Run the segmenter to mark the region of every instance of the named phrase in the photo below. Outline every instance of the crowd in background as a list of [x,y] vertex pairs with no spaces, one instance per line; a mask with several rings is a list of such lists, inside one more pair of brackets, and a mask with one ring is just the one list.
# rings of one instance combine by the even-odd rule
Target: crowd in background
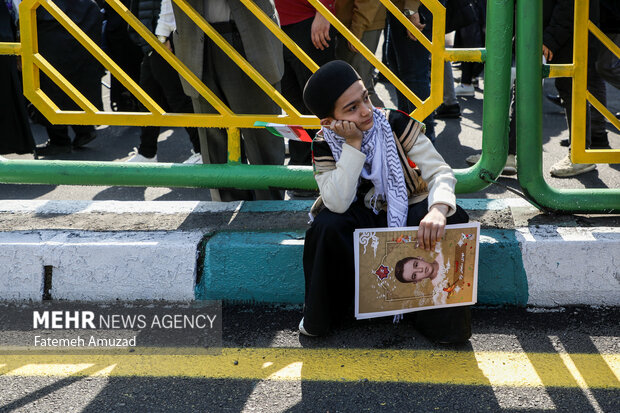
[[[123,4],[227,106],[235,113],[280,114],[280,108],[211,40],[170,0],[122,0]],[[208,101],[176,73],[174,69],[103,0],[55,0],[56,5],[113,59],[165,111],[180,113],[218,113]],[[310,113],[303,103],[302,92],[311,71],[262,24],[239,0],[198,0],[189,2],[212,27],[302,114]],[[374,54],[383,38],[382,60],[422,102],[430,95],[430,52],[378,0],[321,0],[322,4],[331,12]],[[74,125],[53,125],[24,99],[21,89],[20,60],[13,56],[0,56],[1,95],[7,109],[2,112],[1,126],[5,132],[0,140],[0,153],[33,153],[37,157],[55,158],[87,145],[98,137],[94,126]],[[319,66],[335,59],[348,61],[360,75],[375,106],[385,106],[373,87],[381,78],[371,64],[306,0],[255,0],[256,4]],[[96,108],[102,109],[101,79],[104,67],[43,8],[36,12],[39,53]],[[548,63],[568,63],[572,61],[573,0],[543,0],[543,55]],[[447,8],[446,26],[455,47],[483,47],[485,43],[486,0],[440,0]],[[451,62],[445,62],[444,103],[425,120],[426,136],[435,141],[434,118],[460,118],[461,112],[458,97],[475,97],[484,68],[482,63],[460,62],[461,80],[455,86]],[[619,88],[620,64],[616,56],[591,38],[588,53],[588,90],[605,105],[605,82]],[[243,129],[242,161],[254,164],[282,164],[286,161],[284,141],[260,129]],[[216,128],[185,128],[193,149],[186,163],[225,163],[227,158],[227,131]],[[620,40],[620,6],[610,0],[590,0],[590,19],[618,45]],[[393,0],[394,5],[430,40],[434,15],[418,0]],[[157,162],[158,126],[141,127],[140,145],[128,154],[127,162]],[[18,42],[18,0],[0,0],[0,42]],[[113,111],[146,111],[145,107],[112,75],[108,102]],[[587,115],[586,139],[588,148],[609,148],[604,117],[593,108]],[[61,110],[83,110],[41,70],[40,90]],[[213,200],[282,199],[281,191],[245,191],[231,190],[212,190]],[[572,164],[568,156],[551,168],[551,174],[560,177],[572,176],[594,170],[595,164]],[[311,165],[311,151],[309,143],[290,141],[289,146],[289,165]],[[559,78],[554,82],[560,95],[549,97],[563,107],[570,123],[571,78]],[[504,173],[516,174],[516,145],[512,99],[509,156]],[[46,143],[35,146],[29,122],[43,124],[49,137]],[[416,106],[397,90],[397,108],[410,114]],[[481,156],[475,155],[466,160],[475,164]]]

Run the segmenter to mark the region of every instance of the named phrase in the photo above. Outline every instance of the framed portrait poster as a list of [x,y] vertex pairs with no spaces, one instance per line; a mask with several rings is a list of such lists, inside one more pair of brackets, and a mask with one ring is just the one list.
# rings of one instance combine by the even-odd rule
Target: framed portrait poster
[[389,228],[369,228],[356,230],[354,234],[356,275],[355,286],[355,315],[357,319],[363,319],[452,306],[473,305],[477,299],[478,260],[480,227],[478,222],[463,224],[446,225],[446,232],[441,241],[437,242],[434,250],[427,251],[417,246],[417,227]]

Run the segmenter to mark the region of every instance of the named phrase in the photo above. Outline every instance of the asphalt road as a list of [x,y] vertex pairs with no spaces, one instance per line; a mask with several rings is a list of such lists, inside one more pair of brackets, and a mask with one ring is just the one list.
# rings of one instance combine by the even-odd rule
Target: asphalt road
[[[90,200],[210,200],[209,190],[204,189],[184,188],[102,187],[0,184],[0,199]],[[567,148],[560,146],[559,141],[568,136],[565,118],[559,107],[544,99],[543,106],[543,172],[546,180],[554,188],[620,188],[620,165],[598,165],[597,170],[572,178],[559,179],[549,176],[549,168],[568,153]],[[483,81],[473,97],[459,97],[463,115],[460,119],[437,120],[437,138],[436,147],[450,165],[455,169],[467,167],[465,157],[480,152],[482,137],[482,113]],[[70,154],[54,159],[108,161],[121,162],[127,159],[130,151],[139,145],[139,127],[99,126],[97,139],[85,147]],[[162,128],[159,139],[158,158],[159,162],[182,162],[190,156],[190,144],[184,128]],[[458,195],[465,198],[494,198],[515,197],[512,193],[497,185],[492,185],[481,191]],[[397,107],[394,103],[395,97],[391,86],[379,84],[376,89],[388,107]],[[620,112],[620,92],[608,85],[608,107],[612,113]],[[612,148],[620,148],[620,133],[608,122],[609,137]],[[32,125],[37,144],[47,141],[47,134],[40,125]],[[500,178],[500,182],[513,188],[520,189],[516,176]],[[545,93],[556,94],[552,81],[546,80]],[[32,159],[32,155],[6,155],[10,159]],[[455,68],[455,79],[459,78],[460,72]],[[109,91],[104,87],[104,100]]]
[[[456,346],[440,346],[429,342],[416,331],[411,314],[395,326],[390,318],[347,322],[338,330],[323,338],[300,337],[296,329],[300,314],[300,307],[243,305],[225,305],[223,309],[223,350],[215,355],[149,356],[129,353],[111,356],[51,356],[17,355],[0,351],[0,412],[198,412],[523,412],[620,412],[620,345],[619,308],[560,308],[549,310],[514,308],[475,308],[473,315],[473,336],[469,343]],[[24,309],[36,309],[38,304],[29,304]]]

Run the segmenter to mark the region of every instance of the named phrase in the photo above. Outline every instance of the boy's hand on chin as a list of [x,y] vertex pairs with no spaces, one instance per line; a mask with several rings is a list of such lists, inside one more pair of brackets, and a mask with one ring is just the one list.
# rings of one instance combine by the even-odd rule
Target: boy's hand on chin
[[436,242],[441,240],[445,234],[446,216],[449,210],[449,206],[442,204],[434,204],[426,215],[421,221],[418,229],[417,238],[419,246],[427,251],[434,250]]
[[358,128],[354,122],[348,121],[338,121],[334,120],[329,127],[337,134],[345,139],[347,144],[359,150],[361,149],[361,144],[363,136],[362,131]]

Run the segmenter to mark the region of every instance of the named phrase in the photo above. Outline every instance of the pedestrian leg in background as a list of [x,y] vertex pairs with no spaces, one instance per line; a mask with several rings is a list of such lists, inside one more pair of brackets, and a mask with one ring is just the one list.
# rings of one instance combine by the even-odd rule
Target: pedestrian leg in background
[[[413,41],[408,37],[406,28],[390,13],[388,14],[390,45],[393,51],[393,53],[395,70],[397,75],[417,97],[423,101],[430,95],[430,52],[418,41]],[[398,105],[398,109],[405,112],[410,113],[415,110],[415,106],[401,93],[397,90]],[[426,134],[432,142],[435,140],[434,119],[432,114],[425,119],[417,119],[424,122],[426,126]],[[430,38],[432,31],[431,15],[425,7],[420,7],[420,14],[428,15],[426,26],[423,31],[423,34]]]
[[[283,48],[284,67],[284,74],[281,82],[282,94],[301,114],[312,115],[303,102],[303,89],[312,72],[287,48]],[[319,67],[335,58],[335,32],[332,28],[330,34],[332,40],[327,48],[317,49],[313,43],[311,35],[312,24],[315,18],[310,18],[297,23],[286,25],[281,28]],[[290,156],[289,165],[304,165],[311,166],[311,143],[289,140],[289,152]],[[317,130],[309,130],[312,137]],[[304,194],[299,191],[292,191],[300,195]]]
[[[242,114],[279,114],[280,110],[274,102],[216,45],[211,40],[205,39],[204,52],[203,83],[211,90],[235,113]],[[266,130],[250,128],[241,130],[246,156],[250,164],[261,165],[284,165],[284,142],[282,138],[274,136]],[[206,138],[209,163],[226,163],[228,158],[228,141],[226,129],[217,128],[202,128],[198,131],[201,135],[201,143]],[[282,191],[275,189],[249,191],[234,189],[212,189],[211,194],[213,200],[229,201],[240,200],[277,200],[283,198]],[[243,46],[239,34],[236,30],[223,30],[219,33],[238,51],[243,52]],[[193,98],[194,108],[197,113],[218,113],[215,109],[202,98]]]
[[443,99],[443,103],[439,106],[435,112],[435,119],[459,118],[461,115],[461,110],[455,92],[452,65],[450,61],[445,61],[444,66],[444,76]]
[[[570,177],[594,170],[597,166],[593,164],[574,164],[570,158],[570,147],[569,154],[552,166],[550,170],[551,175],[555,177]],[[561,98],[563,103],[568,127],[569,139],[572,144],[571,136],[572,132],[571,127],[572,114],[571,110],[572,106],[572,78],[556,78],[555,85]],[[591,135],[590,108],[588,104],[586,107],[586,148],[589,148],[591,141]]]
[[[154,73],[154,66],[157,53],[151,51],[149,55],[144,55],[140,72],[140,87],[159,105],[163,107],[167,106],[165,100],[161,84],[156,79]],[[146,126],[141,128],[140,141],[140,145],[131,152],[127,162],[157,162],[157,142],[160,130],[159,126]],[[143,106],[141,110],[146,110]]]
[[[161,86],[161,91],[166,102],[172,112],[177,113],[194,113],[191,98],[184,93],[180,80],[179,75],[162,56],[154,52],[152,56],[152,74],[154,78]],[[197,128],[193,127],[186,127],[185,129],[191,144],[193,153],[185,163],[201,163],[200,154],[200,145]],[[169,39],[172,48],[174,51],[173,33]]]
[[[596,63],[596,69],[598,73],[605,81],[609,83],[617,89],[620,89],[620,60],[611,50],[604,46],[601,46],[600,53]],[[609,34],[610,39],[614,42],[615,45],[620,47],[620,33]]]
[[[375,107],[384,107],[384,103],[375,92],[374,86],[375,86],[373,74],[375,67],[364,57],[359,52],[355,52],[349,49],[347,40],[341,37],[338,40],[336,55],[338,59],[346,61],[357,71],[368,91],[370,100]],[[383,29],[366,31],[362,36],[361,41],[374,55],[377,49],[382,31]]]

